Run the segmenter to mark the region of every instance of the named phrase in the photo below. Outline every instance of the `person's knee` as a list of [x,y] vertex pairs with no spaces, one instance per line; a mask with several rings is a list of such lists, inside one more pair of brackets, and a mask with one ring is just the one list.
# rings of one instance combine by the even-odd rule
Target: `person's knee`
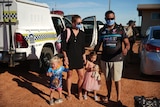
[[71,78],[72,76],[72,72],[70,71],[68,72],[67,73],[67,78]]
[[84,80],[84,75],[82,74],[79,75],[79,80]]

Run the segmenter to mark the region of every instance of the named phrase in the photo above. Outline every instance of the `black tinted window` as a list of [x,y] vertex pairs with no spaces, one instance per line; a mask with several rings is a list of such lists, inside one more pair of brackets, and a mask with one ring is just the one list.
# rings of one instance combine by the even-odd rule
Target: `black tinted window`
[[56,17],[52,17],[52,20],[57,33],[57,36],[62,33],[62,32],[64,28],[63,23],[62,25],[62,20],[60,18]]
[[71,22],[65,18],[63,18],[64,22],[65,22],[65,26],[71,28],[72,26]]
[[158,39],[160,39],[160,30],[154,30],[153,33],[153,38]]

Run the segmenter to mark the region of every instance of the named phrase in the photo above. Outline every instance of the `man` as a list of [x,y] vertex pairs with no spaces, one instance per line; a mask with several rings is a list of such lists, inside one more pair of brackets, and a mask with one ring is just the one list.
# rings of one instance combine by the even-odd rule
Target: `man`
[[128,25],[126,29],[126,33],[128,37],[130,44],[130,51],[133,53],[132,49],[133,47],[134,42],[135,44],[136,36],[140,35],[139,34],[136,28],[135,27],[135,21],[131,20],[128,20],[130,21],[126,24]]
[[126,29],[126,34],[128,37],[130,44],[130,49],[126,57],[126,61],[124,62],[129,63],[133,63],[133,59],[134,61],[133,56],[133,52],[134,54],[133,50],[133,46],[136,40],[136,36],[139,36],[138,30],[135,28],[135,21],[131,20],[128,20],[130,21],[126,24],[128,25]]
[[104,98],[102,100],[106,102],[110,100],[112,83],[112,78],[115,82],[116,89],[117,95],[117,100],[119,103],[120,99],[121,85],[121,81],[120,81],[122,76],[123,62],[123,55],[126,55],[130,47],[129,41],[122,26],[115,23],[115,13],[112,11],[107,11],[105,14],[106,25],[100,30],[99,35],[99,39],[97,45],[94,50],[97,51],[98,51],[102,43],[103,43],[102,48],[101,64],[102,70],[104,73],[106,78],[106,82],[108,91],[108,95]]

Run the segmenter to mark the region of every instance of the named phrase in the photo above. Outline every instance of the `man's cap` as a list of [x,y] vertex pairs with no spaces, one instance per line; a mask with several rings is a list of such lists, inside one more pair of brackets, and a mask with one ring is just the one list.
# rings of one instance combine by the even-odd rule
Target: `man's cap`
[[131,24],[136,22],[137,21],[129,20],[127,24],[127,25],[131,25]]

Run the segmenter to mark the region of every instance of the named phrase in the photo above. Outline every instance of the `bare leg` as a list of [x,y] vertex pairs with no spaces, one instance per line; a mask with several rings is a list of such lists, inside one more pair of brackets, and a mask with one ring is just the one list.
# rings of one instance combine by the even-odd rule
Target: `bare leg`
[[62,90],[60,90],[62,89],[58,90],[59,95],[59,99],[63,98],[62,97]]
[[87,90],[85,90],[84,97],[85,100],[87,100]]
[[94,89],[94,96],[97,96],[97,93]]
[[97,93],[94,89],[94,100],[97,101],[98,101]]
[[85,90],[85,94],[83,95],[87,95],[87,90]]
[[82,86],[84,78],[84,69],[82,68],[83,69],[79,69],[77,70],[78,78],[78,94],[80,101],[82,98]]
[[67,79],[66,84],[67,82],[66,86],[67,84],[68,96],[69,98],[71,95],[71,89],[72,81],[71,83],[72,75],[72,71],[70,70],[71,71],[67,72]]
[[106,84],[108,92],[108,96],[107,94],[108,100],[110,100],[111,92],[112,82],[111,78],[108,80],[106,80]]
[[121,87],[121,81],[119,80],[120,81],[116,81],[115,83],[117,95],[117,101],[120,101],[120,97]]
[[51,90],[50,93],[50,100],[54,99],[53,98],[53,90]]

